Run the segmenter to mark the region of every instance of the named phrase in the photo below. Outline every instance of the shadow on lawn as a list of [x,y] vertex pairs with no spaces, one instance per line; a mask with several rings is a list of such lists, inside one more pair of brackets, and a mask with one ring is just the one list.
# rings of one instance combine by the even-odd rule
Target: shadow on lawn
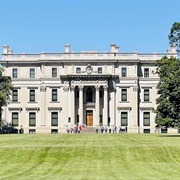
[[174,135],[158,135],[161,137],[180,137],[180,133],[179,135],[172,134]]

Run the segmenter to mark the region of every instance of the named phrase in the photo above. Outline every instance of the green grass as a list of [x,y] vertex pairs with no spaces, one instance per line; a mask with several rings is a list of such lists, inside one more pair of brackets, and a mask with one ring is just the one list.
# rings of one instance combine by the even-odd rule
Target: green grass
[[0,179],[12,180],[19,179],[27,180],[40,179],[48,179],[52,180],[57,179],[180,179],[180,136],[176,135],[150,134],[57,134],[35,135],[24,135],[0,135]]

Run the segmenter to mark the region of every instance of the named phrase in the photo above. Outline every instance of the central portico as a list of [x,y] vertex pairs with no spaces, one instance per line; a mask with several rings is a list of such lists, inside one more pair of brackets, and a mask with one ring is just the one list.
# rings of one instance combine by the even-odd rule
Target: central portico
[[[109,102],[112,101],[114,105],[115,99],[109,98],[110,97],[110,93],[114,93],[115,92],[113,87],[112,86],[113,80],[114,80],[116,76],[108,75],[94,75],[88,74],[84,75],[80,74],[82,75],[73,75],[61,76],[61,79],[64,85],[64,92],[66,92],[64,99],[65,103],[67,101],[68,106],[67,110],[68,109],[66,117],[67,117],[68,121],[71,125],[76,124],[85,124],[88,126],[93,126],[93,127],[102,125],[106,126],[111,124],[112,126],[114,121],[110,121],[109,106]],[[65,118],[65,113],[64,116]]]

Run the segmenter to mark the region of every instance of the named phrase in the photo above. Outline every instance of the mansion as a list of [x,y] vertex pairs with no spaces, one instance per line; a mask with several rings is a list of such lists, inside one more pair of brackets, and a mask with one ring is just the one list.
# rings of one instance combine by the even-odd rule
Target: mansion
[[[94,50],[90,51],[74,52],[70,50],[70,45],[66,44],[64,52],[52,53],[42,52],[38,54],[29,54],[23,53],[19,54],[15,54],[7,45],[3,46],[3,50],[1,64],[5,69],[4,76],[10,76],[12,80],[13,88],[11,96],[12,100],[10,104],[3,108],[2,119],[18,129],[22,126],[25,133],[58,133],[65,132],[67,126],[71,127],[76,124],[81,125],[85,124],[95,128],[102,126],[127,128],[128,133],[155,133],[155,115],[157,92],[157,85],[159,78],[156,73],[156,60],[160,59],[165,55],[169,57],[173,56],[177,57],[177,53],[175,47],[171,47],[165,54],[151,53],[139,53],[135,52],[129,53],[125,53],[119,52],[119,47],[114,44],[110,45],[110,52],[98,52]],[[168,133],[173,133],[178,132],[174,129],[168,129]]]

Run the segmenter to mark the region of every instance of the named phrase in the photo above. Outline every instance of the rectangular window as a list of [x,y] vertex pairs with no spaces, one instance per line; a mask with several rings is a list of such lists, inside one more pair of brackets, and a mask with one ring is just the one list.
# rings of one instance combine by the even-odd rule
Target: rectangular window
[[79,67],[76,68],[76,73],[79,74],[81,73],[81,68]]
[[34,112],[30,112],[29,115],[29,126],[36,126],[36,113]]
[[18,112],[13,112],[12,115],[12,126],[18,126]]
[[30,69],[30,78],[35,78],[35,69]]
[[144,100],[145,102],[149,102],[149,89],[144,89]]
[[57,77],[57,68],[52,68],[52,77]]
[[102,67],[98,67],[98,73],[101,74],[102,72]]
[[150,126],[150,112],[144,112],[143,115],[143,125],[146,126]]
[[127,68],[122,68],[122,77],[126,77],[127,75]]
[[36,130],[34,129],[29,129],[29,134],[36,134]]
[[18,102],[18,90],[16,89],[15,88],[12,92],[12,101],[14,102]]
[[52,89],[52,101],[57,101],[57,89]]
[[76,91],[76,95],[78,96],[75,97],[79,98],[79,91]]
[[127,126],[128,124],[128,117],[127,112],[121,112],[121,126]]
[[122,89],[121,92],[121,101],[127,101],[127,89]]
[[35,102],[35,90],[30,90],[30,102]]
[[149,68],[145,68],[144,71],[144,77],[149,77]]
[[18,74],[17,69],[13,69],[12,73],[12,77],[15,78],[17,78],[17,74],[18,76],[17,72]]
[[58,133],[58,129],[51,129],[51,134],[57,134]]
[[51,126],[58,126],[58,112],[51,112]]
[[144,129],[144,133],[150,133],[150,129]]

